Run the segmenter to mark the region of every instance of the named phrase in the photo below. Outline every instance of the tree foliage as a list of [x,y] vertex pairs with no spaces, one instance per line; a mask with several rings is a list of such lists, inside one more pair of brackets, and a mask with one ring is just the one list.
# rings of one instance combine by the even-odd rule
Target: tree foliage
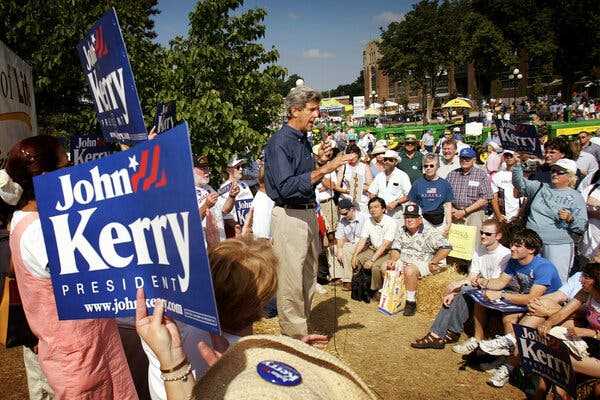
[[350,84],[343,84],[338,86],[334,89],[322,92],[323,96],[328,96],[333,97],[349,95],[351,99],[356,96],[362,96],[364,93],[364,72],[365,71],[361,70],[358,77]]
[[278,92],[282,97],[286,97],[289,93],[292,88],[296,87],[296,81],[299,79],[303,79],[302,77],[297,74],[292,74],[282,81],[280,83]]
[[159,49],[155,42],[154,23],[151,17],[158,13],[156,0],[116,1],[84,0],[55,0],[47,2],[34,1],[2,0],[0,4],[0,39],[28,63],[32,66],[38,123],[42,132],[46,131],[65,135],[76,133],[90,133],[98,130],[93,107],[89,102],[82,101],[88,94],[88,89],[76,49],[77,44],[92,24],[110,7],[115,7],[128,49],[129,56],[136,79],[142,105],[144,110],[149,113],[154,105],[148,102],[155,82],[159,81],[153,62]]

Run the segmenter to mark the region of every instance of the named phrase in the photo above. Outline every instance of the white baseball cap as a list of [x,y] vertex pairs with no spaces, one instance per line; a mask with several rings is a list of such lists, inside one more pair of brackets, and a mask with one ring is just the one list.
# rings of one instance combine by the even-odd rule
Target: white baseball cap
[[553,165],[561,168],[571,173],[576,174],[577,172],[577,166],[576,162],[570,159],[564,158],[562,158],[555,162]]
[[399,156],[397,152],[393,150],[386,150],[386,151],[383,155],[384,158],[393,158],[397,160]]

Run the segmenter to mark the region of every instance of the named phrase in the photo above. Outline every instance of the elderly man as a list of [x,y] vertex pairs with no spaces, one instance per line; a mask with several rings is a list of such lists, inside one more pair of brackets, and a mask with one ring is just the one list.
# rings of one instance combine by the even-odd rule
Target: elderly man
[[411,184],[415,182],[418,179],[422,177],[422,154],[418,148],[419,142],[414,134],[406,134],[404,140],[404,149],[399,153],[400,161],[397,167],[409,176]]
[[590,133],[582,131],[578,136],[579,142],[581,146],[581,150],[591,154],[595,157],[599,165],[600,163],[600,145],[591,142],[592,135]]
[[387,214],[397,219],[402,219],[402,204],[408,201],[408,194],[411,188],[410,179],[406,173],[396,168],[398,160],[398,153],[392,150],[388,150],[383,154],[384,167],[384,171],[379,173],[373,180],[368,190],[371,198],[375,197],[379,197],[383,199],[387,206]]
[[[386,204],[384,200],[378,197],[373,197],[368,204],[371,217],[367,218],[363,226],[359,241],[354,250],[352,258],[352,269],[358,269],[363,268],[371,271],[373,275],[380,275],[381,271],[385,270],[389,257],[389,249],[391,244],[394,239],[398,226],[396,220],[385,214]],[[381,288],[381,284],[374,285],[372,280],[371,290],[377,290]]]
[[[419,279],[439,270],[440,264],[447,256],[451,250],[451,246],[447,239],[443,237],[441,233],[432,228],[424,228],[418,205],[410,204],[404,207],[404,226],[397,231],[390,254],[390,258],[386,266],[389,269],[399,269],[403,272],[406,291],[406,301],[403,316],[413,316],[416,311],[416,293]],[[378,289],[382,286],[384,269],[372,272],[372,289]]]
[[352,257],[361,235],[364,224],[368,216],[359,211],[357,205],[347,198],[342,198],[339,202],[338,207],[341,218],[338,224],[335,236],[336,241],[335,252],[336,257],[343,266],[344,272],[342,279],[342,290],[351,291],[352,265]]
[[442,145],[442,149],[441,154],[439,157],[439,167],[437,172],[439,177],[446,179],[449,173],[455,169],[460,168],[460,164],[458,155],[457,150],[457,143],[452,139],[445,141]]
[[[275,204],[272,215],[271,232],[273,239],[273,249],[279,260],[277,298],[279,321],[283,335],[298,337],[306,335],[308,329],[307,322],[314,293],[320,248],[319,231],[316,219],[315,206],[315,186],[328,174],[334,171],[350,158],[346,155],[342,155],[316,168],[307,134],[319,114],[320,93],[306,86],[301,86],[292,89],[285,100],[288,122],[269,139],[265,150],[266,192]],[[324,162],[331,157],[331,145],[325,142],[320,148],[316,158]]]
[[490,181],[487,173],[482,169],[475,167],[476,152],[471,148],[460,150],[459,157],[461,168],[450,172],[447,179],[452,187],[454,198],[452,213],[453,223],[460,223],[476,227],[477,237],[477,241],[479,241],[479,233],[484,217],[484,210],[488,203],[493,197]]
[[235,156],[233,156],[228,163],[227,168],[228,179],[220,186],[218,193],[224,202],[229,198],[233,199],[235,205],[231,209],[223,208],[223,219],[225,227],[226,236],[229,238],[236,236],[244,225],[246,217],[249,211],[253,199],[253,195],[249,186],[245,183],[241,182],[242,176],[242,169],[246,161]]
[[414,182],[408,195],[409,199],[421,208],[423,215],[425,226],[430,226],[438,229],[446,238],[452,221],[452,208],[453,194],[452,189],[448,181],[438,176],[438,156],[430,153],[423,157],[423,176]]

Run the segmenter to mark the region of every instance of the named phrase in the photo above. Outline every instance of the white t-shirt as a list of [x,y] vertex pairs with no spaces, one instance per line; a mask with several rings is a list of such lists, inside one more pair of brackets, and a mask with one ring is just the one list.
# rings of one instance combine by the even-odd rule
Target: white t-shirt
[[498,278],[502,273],[511,257],[511,251],[500,244],[494,250],[489,251],[483,246],[478,246],[473,256],[469,273],[471,276],[479,274],[486,279],[491,279]]
[[271,198],[269,198],[267,194],[259,190],[254,198],[251,207],[253,211],[252,231],[255,238],[262,238],[271,239],[271,216],[274,203]]
[[595,156],[585,151],[581,151],[577,160],[576,161],[577,167],[585,176],[597,170],[599,166]]
[[580,281],[580,278],[582,274],[581,272],[576,272],[573,276],[569,277],[566,283],[561,286],[558,290],[563,293],[567,296],[569,300],[573,299],[576,295],[581,289],[582,285]]
[[[315,188],[316,201],[323,202],[332,199],[334,194],[334,189],[326,189],[323,191],[320,190],[324,188],[322,180]],[[330,180],[333,185],[337,184],[337,180],[336,171],[326,174],[323,178],[323,180],[327,179]]]
[[[249,211],[251,202],[253,199],[253,195],[248,185],[242,182],[238,182],[240,190],[234,201],[234,206],[229,213],[223,213],[223,220],[234,220],[238,223],[243,224],[238,217],[240,213],[246,214]],[[231,180],[227,180],[220,186],[219,190],[220,196],[224,202],[226,201],[229,194],[231,184]]]
[[[400,198],[400,197],[408,195],[411,188],[410,178],[408,176],[405,172],[398,169],[399,168],[395,168],[389,176],[387,176],[384,171],[380,172],[374,179],[369,187],[368,191],[373,194],[383,199],[387,204]],[[398,213],[402,214],[402,207],[399,206],[389,214],[395,217]]]
[[[583,242],[584,256],[591,258],[600,250],[600,219],[590,218],[588,220],[588,228],[583,237]],[[594,185],[588,185],[582,192],[583,197],[586,202],[590,196],[590,193]],[[591,197],[597,200],[600,200],[600,186],[591,193]]]
[[378,248],[382,245],[384,240],[393,242],[398,225],[395,219],[389,216],[384,214],[382,220],[378,223],[375,222],[372,217],[367,218],[364,223],[361,235],[361,239],[370,239],[371,244],[373,247]]
[[[224,205],[225,201],[221,196],[219,196],[214,206],[210,210],[218,229],[219,233],[219,237],[221,241],[226,239],[226,237],[223,220],[222,209]],[[210,193],[214,193],[215,191],[210,185],[206,184],[206,185],[195,186],[196,197],[198,206],[199,210],[206,200],[206,198]],[[203,228],[206,228],[206,218],[202,218],[202,224]]]
[[[26,228],[21,237],[20,246],[20,252],[22,260],[30,273],[39,278],[50,278],[50,273],[49,264],[44,241],[40,219],[37,219]],[[11,223],[11,233],[18,223],[31,212],[19,211],[15,211]]]
[[518,214],[519,208],[519,198],[514,197],[514,187],[512,183],[512,171],[504,171],[497,171],[492,177],[492,189],[495,194],[501,189],[503,190],[504,196],[505,213],[508,220],[512,219]]

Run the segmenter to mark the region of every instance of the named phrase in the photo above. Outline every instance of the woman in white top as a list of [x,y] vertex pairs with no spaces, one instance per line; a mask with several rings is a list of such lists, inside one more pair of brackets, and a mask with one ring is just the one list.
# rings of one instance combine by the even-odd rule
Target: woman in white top
[[583,244],[584,256],[590,259],[597,255],[600,251],[600,169],[593,174],[589,185],[581,192],[585,201],[586,201],[588,217],[588,228],[583,237]]
[[346,149],[346,154],[353,154],[354,156],[347,164],[339,168],[337,172],[337,181],[340,182],[342,196],[350,199],[353,203],[358,205],[361,212],[368,212],[367,204],[369,199],[368,194],[368,188],[371,183],[373,178],[369,166],[361,161],[361,152],[357,145],[349,145]]

